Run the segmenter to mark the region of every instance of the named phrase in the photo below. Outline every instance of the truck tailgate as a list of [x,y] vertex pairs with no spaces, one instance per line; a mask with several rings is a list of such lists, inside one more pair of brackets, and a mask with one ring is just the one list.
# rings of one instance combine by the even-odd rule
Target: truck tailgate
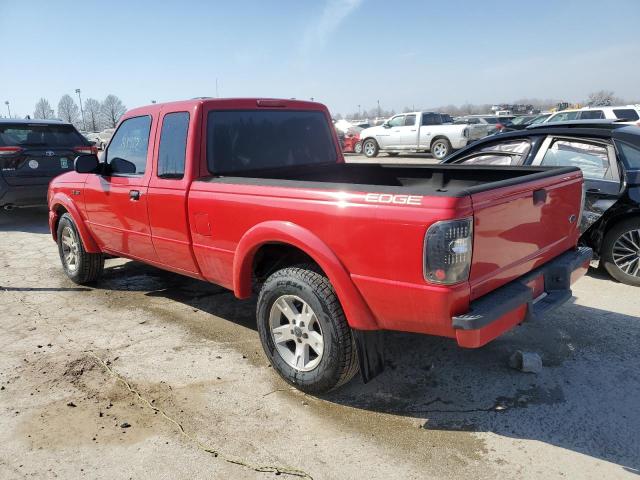
[[530,182],[471,193],[474,212],[474,232],[473,255],[469,280],[471,289],[471,300],[476,299],[556,257],[576,245],[579,234],[579,218],[582,201],[582,174],[577,170],[568,172],[564,169],[558,175],[545,178],[533,178]]

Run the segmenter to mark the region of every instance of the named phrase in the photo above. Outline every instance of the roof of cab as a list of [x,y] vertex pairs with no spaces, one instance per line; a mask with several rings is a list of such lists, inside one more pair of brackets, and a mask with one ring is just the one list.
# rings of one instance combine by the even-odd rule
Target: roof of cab
[[58,119],[18,119],[4,118],[0,118],[0,124],[9,124],[42,125],[70,125],[69,123]]
[[275,109],[279,108],[292,109],[322,110],[326,109],[325,105],[317,102],[292,99],[262,98],[255,97],[243,98],[223,98],[197,97],[192,99],[170,102],[152,104],[135,108],[130,110],[126,114],[127,117],[134,113],[159,109],[166,110],[175,110],[180,109],[189,110],[197,105],[216,106],[225,109],[252,109],[256,108]]

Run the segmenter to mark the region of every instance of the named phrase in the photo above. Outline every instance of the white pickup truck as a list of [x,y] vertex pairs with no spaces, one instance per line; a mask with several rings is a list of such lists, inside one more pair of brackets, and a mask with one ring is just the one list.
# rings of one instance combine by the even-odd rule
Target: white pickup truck
[[433,112],[413,112],[396,115],[379,126],[368,128],[359,133],[364,154],[369,158],[377,156],[380,151],[385,152],[392,156],[402,152],[431,152],[434,157],[440,160],[444,158],[454,150],[462,148],[469,143],[486,135],[485,129],[474,125],[458,125],[444,123],[441,114]]

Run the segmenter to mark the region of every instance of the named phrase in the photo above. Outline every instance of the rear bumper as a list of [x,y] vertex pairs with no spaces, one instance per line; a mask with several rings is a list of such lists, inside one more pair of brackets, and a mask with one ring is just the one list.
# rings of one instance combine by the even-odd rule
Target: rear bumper
[[0,207],[11,205],[18,207],[35,206],[46,205],[47,201],[47,196],[48,184],[18,186],[8,185],[1,176],[0,178]]
[[470,303],[469,313],[452,317],[452,323],[458,343],[461,347],[474,348],[482,346],[523,321],[539,318],[563,304],[572,296],[570,285],[587,272],[593,253],[590,248],[582,247],[566,252],[538,268]]

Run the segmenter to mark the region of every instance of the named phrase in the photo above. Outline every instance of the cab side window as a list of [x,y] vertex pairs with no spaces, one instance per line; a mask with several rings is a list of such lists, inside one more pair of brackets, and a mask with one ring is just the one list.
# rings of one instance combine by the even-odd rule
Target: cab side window
[[157,176],[161,178],[180,179],[184,177],[187,138],[189,123],[189,112],[176,112],[166,114],[163,119],[159,146],[158,161],[158,169]]
[[402,126],[404,125],[405,117],[404,115],[400,115],[391,119],[388,123],[391,127],[397,127]]
[[106,161],[112,174],[143,175],[146,169],[147,157],[151,120],[151,116],[143,116],[130,118],[122,122],[111,141],[108,148],[106,156]]
[[548,166],[574,166],[578,167],[582,170],[584,178],[595,180],[615,180],[606,146],[598,144],[578,141],[562,140],[555,140],[546,152],[541,162],[541,165]]

